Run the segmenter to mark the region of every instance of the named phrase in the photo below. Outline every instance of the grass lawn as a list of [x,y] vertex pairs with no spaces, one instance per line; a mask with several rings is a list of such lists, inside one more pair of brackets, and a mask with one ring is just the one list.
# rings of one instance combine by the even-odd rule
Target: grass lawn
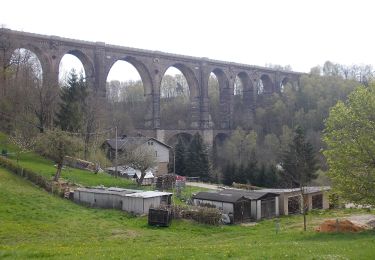
[[[105,173],[101,173],[95,174],[91,172],[68,167],[62,170],[61,178],[79,184],[86,186],[92,186],[103,185],[107,187],[115,186],[118,187],[133,188],[137,188],[137,185],[132,181],[127,179],[121,178],[116,178],[110,175]],[[25,153],[21,153],[19,163],[21,166],[32,170],[41,175],[49,178],[53,177],[56,171],[56,168],[53,161],[44,158],[40,156],[33,152],[29,152]],[[0,150],[5,147],[11,155],[7,158],[16,162],[16,155],[13,153],[17,150],[15,145],[9,143],[7,140],[8,137],[4,134],[0,132]]]
[[308,215],[309,228],[307,232],[302,232],[302,216],[282,217],[280,234],[275,234],[275,220],[262,221],[255,226],[222,226],[216,227],[201,225],[185,220],[173,221],[170,228],[160,228],[148,227],[146,217],[134,218],[120,211],[86,208],[51,195],[19,177],[5,170],[0,168],[0,259],[27,259],[34,258],[57,259],[212,259],[225,259],[229,258],[240,259],[375,259],[375,232],[371,231],[354,234],[324,234],[313,232],[313,225],[324,218],[355,213],[360,211],[337,211],[317,212]]

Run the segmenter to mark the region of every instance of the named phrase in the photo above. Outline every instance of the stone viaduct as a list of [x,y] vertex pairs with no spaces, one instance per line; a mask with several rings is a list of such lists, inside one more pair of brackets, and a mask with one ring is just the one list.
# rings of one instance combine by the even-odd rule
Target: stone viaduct
[[[198,131],[202,134],[206,143],[212,143],[216,135],[231,133],[231,115],[233,108],[234,84],[237,76],[242,81],[244,103],[249,111],[253,111],[258,95],[258,89],[261,85],[264,94],[282,91],[281,87],[287,83],[297,87],[301,73],[277,70],[270,68],[215,60],[167,53],[112,45],[101,42],[91,42],[23,32],[0,28],[0,41],[1,45],[0,64],[6,64],[15,50],[19,48],[27,49],[35,53],[41,64],[43,72],[43,84],[58,84],[58,77],[60,61],[65,54],[71,54],[77,57],[82,63],[85,70],[86,78],[89,85],[105,95],[107,75],[116,61],[121,60],[127,61],[135,67],[139,73],[143,83],[147,106],[145,117],[144,129],[139,129],[140,132],[164,141],[179,133],[193,134]],[[180,70],[185,77],[190,88],[191,114],[191,124],[190,129],[167,130],[160,128],[160,85],[165,72],[169,67],[174,67]],[[209,77],[211,73],[215,74],[219,83],[220,95],[220,124],[213,127],[210,123],[208,87]]]

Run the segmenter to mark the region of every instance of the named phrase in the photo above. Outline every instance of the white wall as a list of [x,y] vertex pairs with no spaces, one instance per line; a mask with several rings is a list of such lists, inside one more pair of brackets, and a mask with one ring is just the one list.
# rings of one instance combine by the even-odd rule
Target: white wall
[[142,148],[151,149],[154,155],[156,156],[157,162],[169,162],[169,148],[166,147],[155,141],[151,140],[141,146]]
[[222,202],[212,201],[208,200],[194,199],[194,205],[198,205],[203,203],[204,204],[209,204],[213,205],[217,208],[222,210],[224,214],[225,213],[227,214],[232,213],[233,215],[233,204],[231,203]]

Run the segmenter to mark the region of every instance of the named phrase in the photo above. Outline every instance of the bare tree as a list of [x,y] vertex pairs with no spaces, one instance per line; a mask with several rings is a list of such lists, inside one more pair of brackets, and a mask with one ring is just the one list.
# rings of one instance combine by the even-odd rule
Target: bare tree
[[49,157],[57,163],[57,169],[54,177],[54,181],[58,181],[61,174],[62,169],[65,156],[73,156],[80,151],[82,146],[81,141],[77,138],[71,136],[67,133],[60,130],[51,130],[46,132],[39,135],[37,142],[37,146],[36,147],[38,152],[45,156]]
[[146,174],[147,170],[149,170],[156,166],[157,164],[156,158],[152,150],[147,147],[143,145],[137,147],[134,145],[126,149],[119,159],[119,163],[129,167],[131,167],[141,172],[141,175],[137,182],[138,185],[142,185],[143,180]]

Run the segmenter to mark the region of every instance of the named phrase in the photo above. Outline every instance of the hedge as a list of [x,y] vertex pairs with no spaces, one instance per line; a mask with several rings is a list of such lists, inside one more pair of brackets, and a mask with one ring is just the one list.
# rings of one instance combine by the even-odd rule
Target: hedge
[[0,166],[1,166],[7,169],[13,173],[22,177],[28,180],[47,191],[52,193],[63,197],[64,195],[64,190],[60,188],[58,184],[56,185],[50,180],[29,169],[25,168],[23,168],[19,165],[3,156],[0,156]]

